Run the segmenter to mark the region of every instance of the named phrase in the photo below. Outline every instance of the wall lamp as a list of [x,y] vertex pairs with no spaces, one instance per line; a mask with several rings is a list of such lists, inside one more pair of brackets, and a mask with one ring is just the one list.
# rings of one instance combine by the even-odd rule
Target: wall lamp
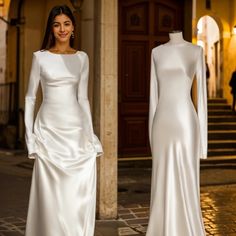
[[75,10],[79,12],[80,11],[84,0],[70,0],[70,1],[72,5],[75,9]]

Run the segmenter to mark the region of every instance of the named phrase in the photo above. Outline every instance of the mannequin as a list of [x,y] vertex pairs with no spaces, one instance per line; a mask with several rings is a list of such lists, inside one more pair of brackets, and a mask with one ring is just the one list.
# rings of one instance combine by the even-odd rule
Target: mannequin
[[[149,118],[149,136],[152,154],[152,174],[151,195],[150,214],[148,227],[146,236],[205,236],[205,231],[200,206],[199,179],[199,168],[200,158],[207,158],[207,101],[204,55],[201,47],[185,41],[181,31],[177,31],[169,33],[170,39],[168,42],[153,49],[151,59],[150,97]],[[191,90],[196,77],[197,86],[197,113],[194,108],[191,96]]]

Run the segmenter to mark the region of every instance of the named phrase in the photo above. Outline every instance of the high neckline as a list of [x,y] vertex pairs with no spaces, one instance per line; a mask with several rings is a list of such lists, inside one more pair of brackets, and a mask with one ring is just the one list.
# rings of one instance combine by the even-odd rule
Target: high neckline
[[77,51],[74,53],[54,53],[48,50],[44,50],[47,52],[54,55],[61,55],[59,56],[66,55],[75,55],[79,53],[79,51]]
[[169,39],[168,43],[174,45],[178,45],[186,43],[187,41],[184,40],[183,36],[182,31],[172,31],[174,32],[170,32],[169,35],[170,41]]

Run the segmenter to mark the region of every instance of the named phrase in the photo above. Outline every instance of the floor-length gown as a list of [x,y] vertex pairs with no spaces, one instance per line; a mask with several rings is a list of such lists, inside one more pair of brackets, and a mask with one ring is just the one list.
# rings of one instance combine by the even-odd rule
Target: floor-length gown
[[[102,152],[102,148],[100,143],[93,131],[90,109],[87,94],[89,65],[87,56],[84,52],[78,51],[73,54],[54,54],[47,50],[42,51],[38,51],[34,53],[28,88],[25,101],[25,113],[26,141],[29,157],[35,159],[33,172],[26,228],[26,236],[93,236],[94,232],[95,219],[96,189],[96,156]],[[34,111],[36,94],[40,82],[43,94],[43,100],[34,122]]]
[[[199,176],[199,164],[200,158],[206,158],[207,154],[207,112],[205,66],[202,48],[185,41],[180,43],[173,44],[169,42],[152,49],[151,68],[150,97],[149,124],[149,132],[153,161],[150,213],[150,218],[146,236],[204,236],[205,234],[200,205]],[[197,113],[193,105],[191,97],[191,90],[194,78],[196,76],[197,88]]]

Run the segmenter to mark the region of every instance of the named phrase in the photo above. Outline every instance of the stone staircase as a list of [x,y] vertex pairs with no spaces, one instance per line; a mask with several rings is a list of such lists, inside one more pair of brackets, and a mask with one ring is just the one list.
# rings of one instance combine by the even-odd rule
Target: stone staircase
[[[231,107],[227,103],[226,99],[219,98],[215,99],[208,99],[208,159],[201,159],[201,168],[213,168],[222,166],[231,168],[236,165],[236,113],[231,112]],[[151,157],[131,157],[123,158],[123,157],[118,159],[119,161],[118,163],[119,167],[151,167]]]
[[214,158],[219,159],[223,158],[224,159],[229,159],[236,158],[236,113],[231,112],[231,107],[227,103],[226,99],[216,98],[218,99],[209,99],[208,102],[208,156],[210,159]]

